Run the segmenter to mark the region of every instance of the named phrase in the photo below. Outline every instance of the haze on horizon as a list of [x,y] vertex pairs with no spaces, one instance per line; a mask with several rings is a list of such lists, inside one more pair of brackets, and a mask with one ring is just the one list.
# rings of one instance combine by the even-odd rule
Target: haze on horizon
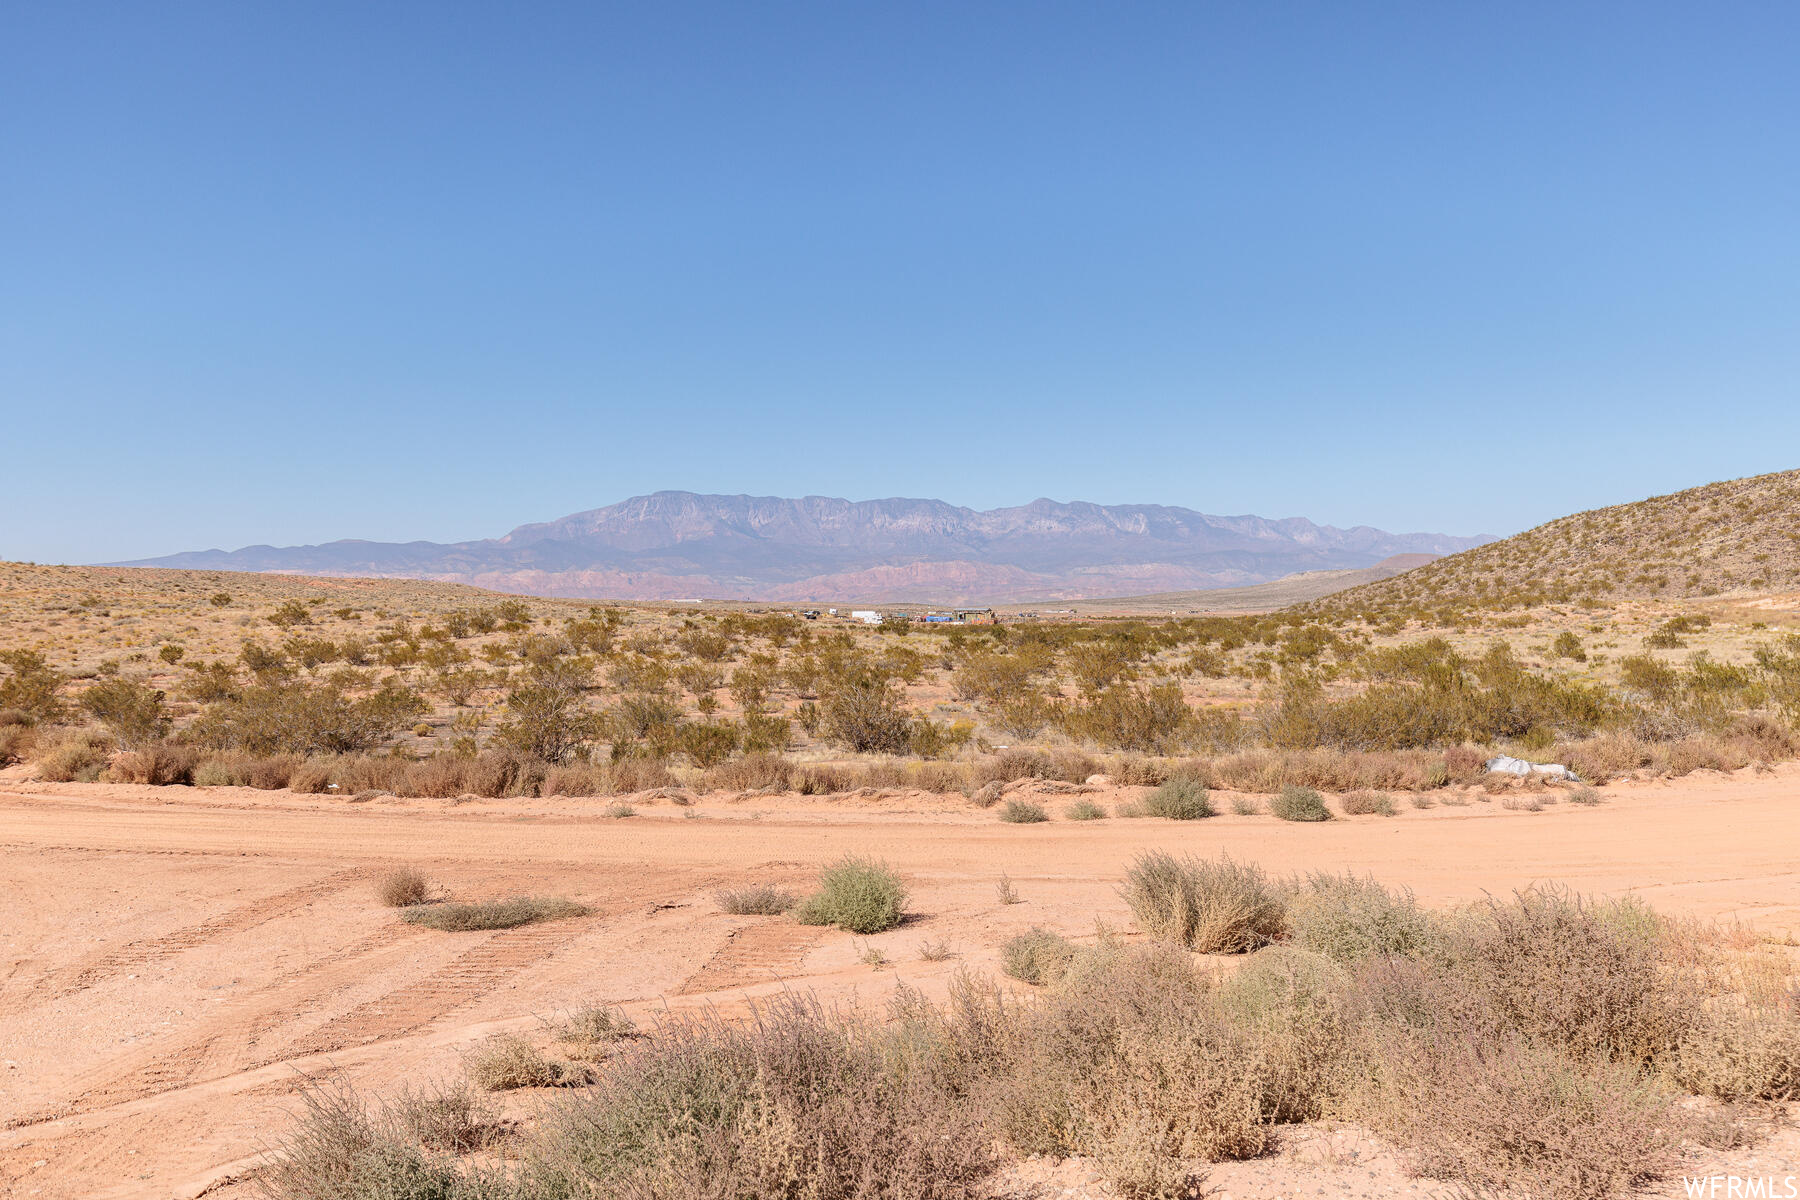
[[171,10],[45,6],[13,13],[0,57],[0,147],[17,169],[0,199],[0,385],[8,451],[0,478],[0,558],[93,562],[262,543],[478,538],[662,489],[780,496],[927,497],[983,510],[1048,497],[1459,534],[1506,534],[1575,510],[1792,466],[1800,434],[1800,81],[1790,67],[1800,10],[1769,2],[1706,10],[1655,5],[1333,8],[913,6],[892,10],[707,4],[546,14],[454,3],[365,9],[207,5]]

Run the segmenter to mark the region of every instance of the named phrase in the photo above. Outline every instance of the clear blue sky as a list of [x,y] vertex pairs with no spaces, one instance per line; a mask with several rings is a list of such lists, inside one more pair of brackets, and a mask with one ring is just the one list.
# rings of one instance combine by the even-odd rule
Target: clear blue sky
[[1800,463],[1800,6],[1768,4],[860,4],[68,3],[10,6],[0,67],[0,557],[89,562],[259,542],[478,537],[651,490],[935,497],[982,508],[1050,496],[1459,532],[1509,532],[1572,510]]

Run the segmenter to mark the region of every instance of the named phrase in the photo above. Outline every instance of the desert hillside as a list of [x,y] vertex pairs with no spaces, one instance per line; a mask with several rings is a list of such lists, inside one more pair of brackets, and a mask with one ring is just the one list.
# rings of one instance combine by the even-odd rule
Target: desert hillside
[[1458,553],[1399,576],[1333,595],[1320,606],[1340,611],[1477,609],[1506,610],[1555,603],[1606,606],[1620,601],[1696,599],[1743,593],[1781,593],[1800,589],[1800,469],[1715,483],[1641,501],[1573,514],[1507,539]]

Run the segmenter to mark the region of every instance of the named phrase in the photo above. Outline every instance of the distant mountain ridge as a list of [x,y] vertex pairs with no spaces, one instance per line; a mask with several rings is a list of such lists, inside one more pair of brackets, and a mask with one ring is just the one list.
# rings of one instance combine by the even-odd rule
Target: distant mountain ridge
[[340,541],[310,546],[190,552],[114,565],[433,579],[536,595],[645,600],[717,599],[985,602],[1017,597],[1070,598],[1239,586],[1264,582],[1302,571],[1362,568],[1397,554],[1448,555],[1493,539],[1429,533],[1394,534],[1364,526],[1340,529],[1299,518],[1209,515],[1178,507],[1037,500],[1022,506],[979,511],[935,500],[750,497],[665,491],[515,529],[500,538],[455,543]]

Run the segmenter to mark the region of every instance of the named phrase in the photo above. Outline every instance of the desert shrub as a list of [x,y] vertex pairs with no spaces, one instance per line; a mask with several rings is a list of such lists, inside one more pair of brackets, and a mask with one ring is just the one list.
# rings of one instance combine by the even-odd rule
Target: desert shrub
[[191,785],[194,781],[194,773],[201,754],[194,748],[166,743],[143,745],[140,749],[123,751],[112,758],[109,774],[118,781],[156,786]]
[[553,1025],[554,1035],[558,1041],[568,1043],[607,1044],[638,1036],[639,1032],[634,1022],[619,1008],[606,1005],[588,1005],[575,1010]]
[[1331,819],[1331,814],[1319,792],[1311,788],[1290,785],[1270,800],[1270,813],[1281,820],[1293,822],[1317,822]]
[[220,749],[241,749],[257,755],[291,754],[302,755],[339,754],[366,751],[379,745],[427,711],[424,699],[391,679],[371,693],[355,697],[337,679],[316,683],[289,679],[259,683],[215,703],[196,721],[190,733],[197,743]]
[[97,780],[107,765],[111,749],[111,739],[106,735],[90,731],[69,731],[52,740],[39,742],[35,762],[40,775],[47,780],[58,782],[91,782]]
[[296,793],[309,794],[323,794],[330,790],[333,782],[331,765],[321,761],[308,760],[296,766],[289,776],[288,789]]
[[1379,1099],[1368,1106],[1370,1123],[1404,1148],[1417,1170],[1460,1186],[1475,1195],[1526,1195],[1552,1200],[1609,1200],[1645,1183],[1673,1162],[1679,1138],[1670,1096],[1626,1064],[1575,1062],[1553,1045],[1517,1036],[1497,1037],[1444,1022],[1379,1041]]
[[767,753],[753,753],[715,766],[706,773],[706,787],[729,790],[752,790],[769,789],[785,792],[791,787],[795,773],[795,763],[779,754]]
[[1101,746],[1162,755],[1177,753],[1193,739],[1195,724],[1194,712],[1186,705],[1178,684],[1168,683],[1138,687],[1125,684],[1110,685],[1086,702],[1062,709],[1060,723],[1071,738],[1089,741]]
[[570,1065],[548,1058],[527,1040],[515,1034],[501,1034],[487,1039],[464,1055],[464,1069],[471,1082],[485,1091],[498,1091],[532,1087],[554,1087],[572,1081]]
[[451,1156],[422,1149],[414,1132],[390,1113],[370,1110],[344,1084],[306,1087],[302,1092],[302,1112],[289,1131],[278,1139],[256,1173],[255,1189],[269,1200],[360,1200],[364,1197],[429,1197],[435,1200],[473,1200],[478,1194],[473,1181],[460,1172]]
[[0,650],[0,664],[8,668],[10,673],[0,680],[0,709],[23,714],[33,723],[53,722],[64,714],[64,706],[59,694],[65,678],[52,669],[41,653],[27,649]]
[[1435,923],[1407,889],[1389,890],[1372,878],[1316,871],[1297,883],[1287,902],[1288,928],[1291,944],[1343,963],[1355,963],[1369,958],[1390,955],[1417,957],[1433,952],[1441,944]]
[[332,778],[344,792],[353,794],[374,791],[400,795],[409,770],[414,765],[411,760],[400,756],[363,754],[341,757],[333,764]]
[[1038,823],[1048,821],[1049,817],[1047,812],[1041,805],[1018,798],[1006,800],[998,815],[1000,821],[1008,823]]
[[410,867],[400,867],[385,873],[376,883],[376,892],[380,902],[389,907],[408,907],[423,904],[429,899],[431,888],[429,880],[419,871]]
[[409,908],[401,916],[409,923],[443,931],[458,932],[512,928],[523,925],[589,915],[592,910],[586,906],[560,897],[519,897],[490,901],[431,904]]
[[1644,1063],[1665,1059],[1686,1033],[1700,1004],[1666,969],[1659,920],[1637,901],[1594,902],[1557,888],[1538,887],[1516,893],[1510,901],[1491,900],[1477,907],[1471,919],[1457,923],[1448,949],[1457,973],[1487,1012],[1506,1029],[1548,1042],[1579,1058]]
[[870,858],[846,855],[821,871],[819,890],[800,903],[795,919],[807,925],[835,925],[850,932],[867,935],[883,931],[899,924],[908,890],[897,874],[883,862]]
[[592,673],[585,660],[558,657],[532,663],[523,682],[509,692],[506,702],[506,718],[494,733],[497,743],[519,754],[545,762],[554,763],[565,761],[578,747],[598,736],[599,718],[585,706],[584,693],[593,683]]
[[1686,1090],[1725,1101],[1792,1101],[1800,1098],[1800,992],[1790,991],[1786,994],[1771,996],[1735,995],[1720,997],[1702,1013],[1680,1043],[1671,1071],[1672,1078]]
[[164,693],[137,682],[121,678],[112,678],[93,684],[80,697],[80,706],[109,730],[121,745],[134,748],[159,740],[167,734],[170,722],[164,707]]
[[18,709],[0,709],[0,765],[29,758],[38,738],[30,714]]
[[637,757],[625,757],[610,763],[609,772],[611,790],[618,795],[674,786],[680,783],[661,760]]
[[1006,975],[1034,985],[1040,985],[1060,980],[1066,973],[1076,953],[1076,946],[1066,938],[1050,930],[1035,927],[1027,932],[1008,939],[1001,946],[1002,969]]
[[1032,1005],[1012,1008],[965,990],[956,1003],[952,1044],[997,1046],[1000,1062],[978,1074],[970,1090],[1001,1138],[1023,1154],[1089,1155],[1118,1192],[1130,1196],[1175,1195],[1188,1181],[1189,1162],[1257,1156],[1268,1147],[1270,1120],[1264,1111],[1265,1061],[1253,1035],[1235,1028],[1214,1009],[1206,985],[1183,954],[1163,948],[1104,944],[1077,954],[1065,974]]
[[769,885],[755,885],[736,889],[723,889],[715,892],[715,900],[723,911],[732,915],[778,915],[792,909],[797,901],[791,892]]
[[298,755],[282,754],[253,757],[248,763],[247,774],[249,786],[262,790],[277,790],[287,788],[292,774],[303,764]]
[[465,1083],[418,1090],[404,1089],[385,1107],[396,1127],[404,1136],[428,1149],[455,1154],[464,1154],[485,1148],[500,1136],[503,1129],[498,1114],[485,1098]]
[[1218,1008],[1234,1026],[1253,1034],[1262,1059],[1263,1110],[1272,1121],[1285,1122],[1316,1120],[1333,1110],[1353,1091],[1361,1073],[1343,998],[1350,980],[1349,971],[1323,955],[1283,943],[1265,947],[1253,953],[1222,982],[1216,994]]
[[733,1024],[712,1013],[669,1019],[655,1038],[628,1043],[601,1069],[597,1083],[546,1111],[543,1127],[519,1166],[520,1188],[529,1195],[582,1196],[611,1200],[659,1196],[773,1196],[860,1197],[869,1200],[976,1200],[995,1164],[990,1138],[969,1106],[958,1103],[930,1069],[897,1069],[917,1052],[898,1035],[854,1018],[824,1011],[813,999],[789,994],[759,1006],[749,1021]]
[[573,764],[551,766],[546,770],[541,787],[544,796],[587,797],[608,794],[610,790],[610,774],[606,768],[594,764],[578,762]]
[[1107,815],[1106,810],[1091,800],[1080,799],[1071,803],[1064,811],[1065,818],[1074,821],[1084,821],[1104,819]]
[[828,691],[821,700],[822,729],[827,739],[855,752],[905,754],[911,749],[913,721],[896,690],[887,683],[871,679],[852,679]]
[[1152,936],[1204,953],[1230,953],[1250,950],[1282,936],[1287,918],[1282,900],[1257,865],[1238,862],[1224,855],[1217,859],[1177,858],[1161,850],[1140,853],[1128,871],[1121,892],[1140,927]]
[[1343,795],[1340,799],[1340,805],[1346,815],[1378,815],[1388,817],[1398,816],[1398,810],[1393,800],[1387,793],[1368,790],[1358,790]]
[[1149,816],[1163,817],[1174,820],[1193,820],[1214,816],[1215,812],[1205,787],[1195,778],[1182,774],[1168,780],[1140,802],[1143,813]]

